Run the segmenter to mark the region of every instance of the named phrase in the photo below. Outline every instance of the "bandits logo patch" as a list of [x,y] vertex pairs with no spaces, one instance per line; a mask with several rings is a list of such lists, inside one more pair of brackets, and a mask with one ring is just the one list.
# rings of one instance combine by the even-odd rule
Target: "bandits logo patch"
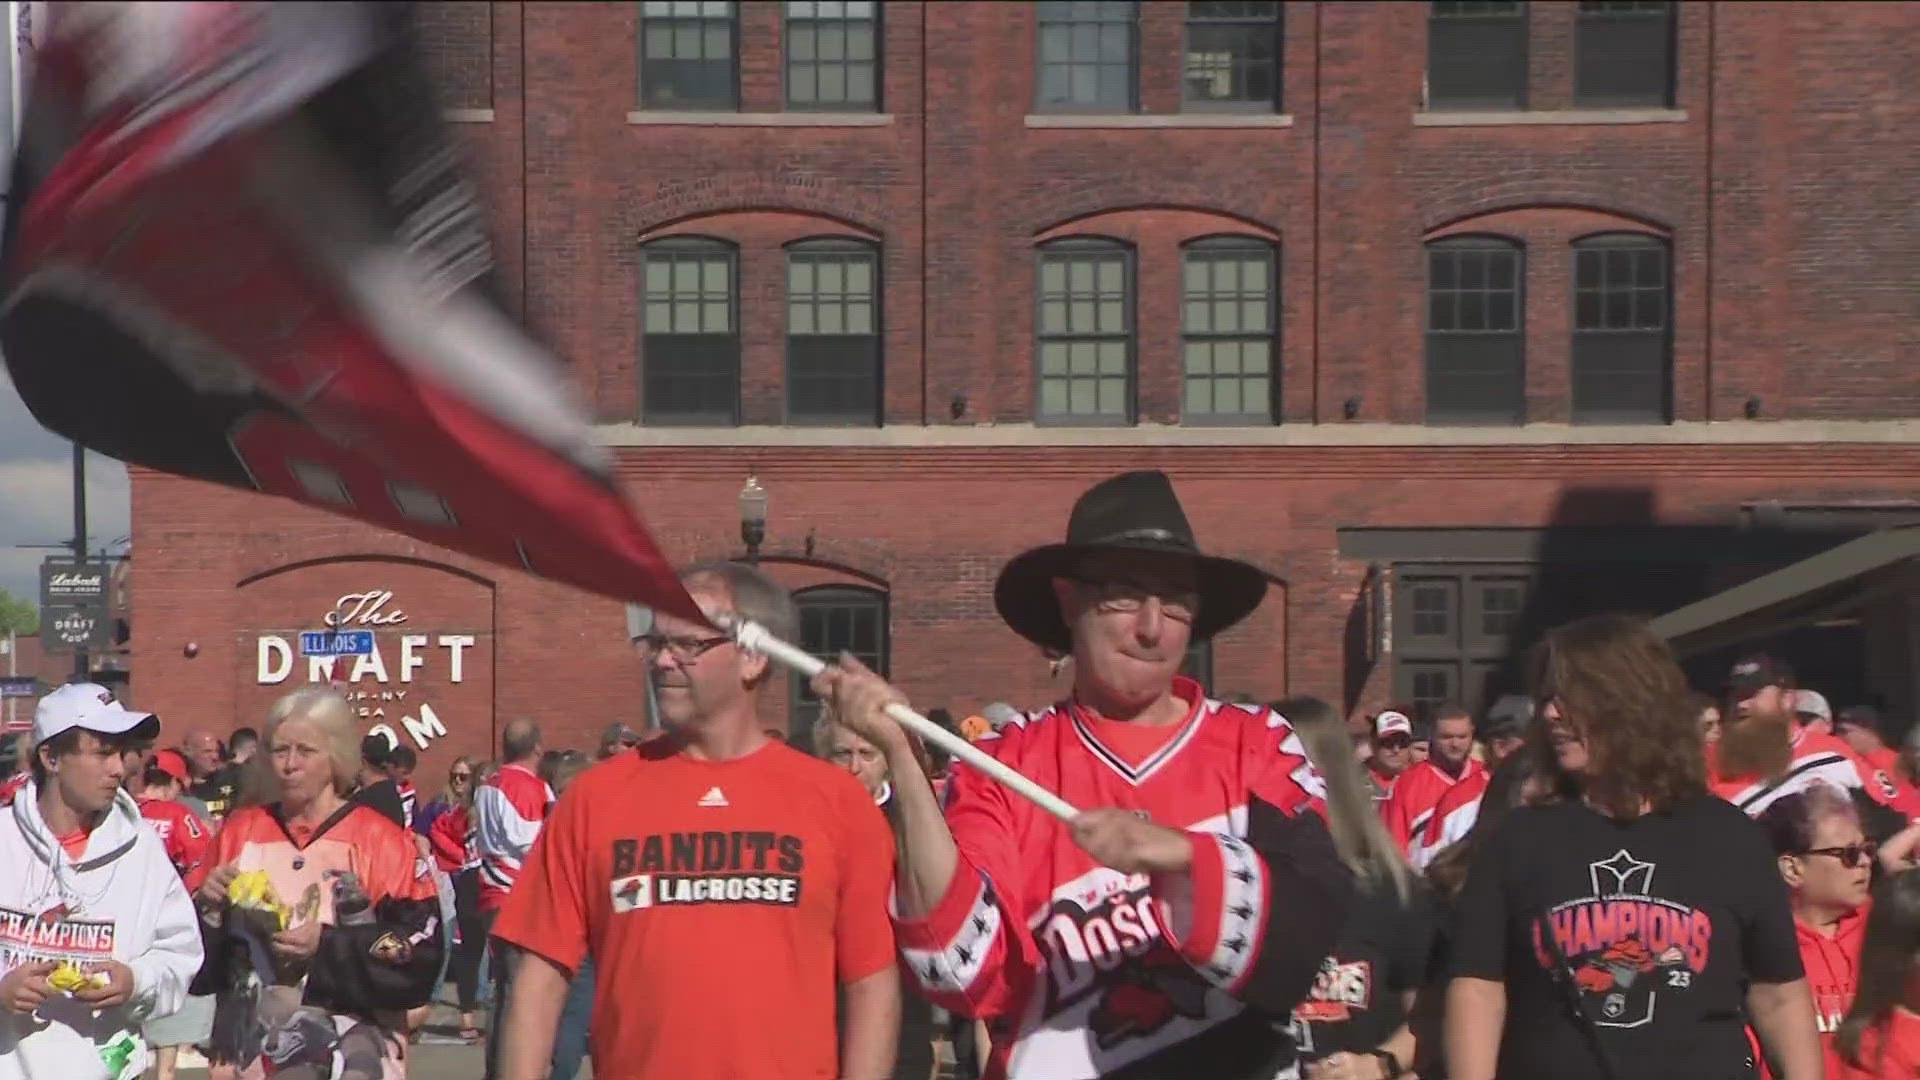
[[[1661,992],[1688,992],[1709,961],[1713,924],[1704,912],[1652,894],[1656,864],[1637,860],[1623,848],[1607,859],[1589,864],[1592,895],[1555,905],[1532,929],[1536,959],[1546,971],[1572,976],[1584,1011],[1596,1026],[1630,1028],[1651,1022]],[[1542,933],[1549,927],[1554,949]]]

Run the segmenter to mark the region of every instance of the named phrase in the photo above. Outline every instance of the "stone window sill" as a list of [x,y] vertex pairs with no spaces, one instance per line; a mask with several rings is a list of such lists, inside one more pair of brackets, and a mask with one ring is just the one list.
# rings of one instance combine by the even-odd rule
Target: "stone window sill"
[[892,114],[795,112],[767,113],[671,111],[660,110],[644,111],[637,110],[627,112],[626,121],[631,125],[782,127],[877,127],[892,125],[894,118]]
[[1689,118],[1686,110],[1668,109],[1581,109],[1576,110],[1508,111],[1452,111],[1416,112],[1413,116],[1413,125],[1436,127],[1535,125],[1625,125],[1684,122]]
[[1035,129],[1236,129],[1285,128],[1293,126],[1293,117],[1289,114],[1251,113],[1183,113],[1179,114],[1031,114],[1024,117],[1025,127]]
[[459,123],[488,123],[494,121],[496,112],[491,108],[451,108],[443,111],[443,116],[448,122]]

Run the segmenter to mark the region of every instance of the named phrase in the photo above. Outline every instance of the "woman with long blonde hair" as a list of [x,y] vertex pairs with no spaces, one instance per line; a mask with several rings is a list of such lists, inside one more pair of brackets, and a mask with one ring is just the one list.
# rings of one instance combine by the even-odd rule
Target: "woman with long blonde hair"
[[1423,1067],[1433,1054],[1432,1025],[1415,1019],[1415,994],[1429,983],[1429,960],[1439,919],[1431,892],[1406,863],[1377,811],[1369,778],[1356,755],[1344,718],[1320,698],[1296,697],[1272,705],[1298,735],[1307,756],[1325,780],[1328,827],[1336,849],[1355,877],[1354,907],[1305,1000],[1293,1012],[1291,1027],[1296,1057],[1307,1080],[1363,1080],[1401,1076]]

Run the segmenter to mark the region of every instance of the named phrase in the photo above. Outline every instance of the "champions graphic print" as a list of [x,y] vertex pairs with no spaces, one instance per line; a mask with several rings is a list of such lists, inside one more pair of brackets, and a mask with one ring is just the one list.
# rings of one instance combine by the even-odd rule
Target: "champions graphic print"
[[1590,864],[1591,895],[1557,904],[1532,928],[1535,957],[1545,971],[1572,977],[1583,1012],[1598,1027],[1634,1028],[1652,1022],[1661,994],[1687,993],[1709,963],[1713,924],[1705,912],[1652,894],[1656,866],[1622,849],[1607,859]]

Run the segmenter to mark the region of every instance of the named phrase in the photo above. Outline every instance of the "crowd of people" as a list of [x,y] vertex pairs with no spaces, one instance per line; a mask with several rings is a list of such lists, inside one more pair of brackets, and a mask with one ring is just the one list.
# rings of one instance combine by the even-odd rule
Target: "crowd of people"
[[[433,798],[419,798],[413,749],[360,731],[345,699],[326,687],[287,693],[254,732],[161,734],[159,720],[89,683],[63,686],[39,702],[23,774],[0,790],[0,899],[0,1079],[170,1076],[189,1046],[223,1079],[399,1080],[439,988],[452,982],[460,1041],[482,1044],[488,1080],[570,1080],[590,1057],[596,1077],[929,1079],[946,1042],[960,1078],[1562,1078],[1920,1078],[1920,796],[1912,749],[1871,709],[1834,710],[1774,656],[1749,655],[1703,695],[1642,620],[1601,614],[1551,630],[1527,658],[1527,690],[1476,712],[1450,704],[1380,709],[1358,732],[1326,701],[1218,702],[1178,672],[1189,642],[1228,629],[1259,605],[1268,579],[1254,566],[1202,552],[1167,478],[1144,471],[1104,480],[1074,505],[1065,538],[1010,560],[993,594],[1007,625],[1073,674],[1069,699],[1030,713],[999,703],[946,726],[1079,808],[1066,822],[919,739],[888,713],[903,694],[849,657],[812,680],[823,709],[813,731],[789,740],[761,719],[784,674],[726,634],[663,613],[637,645],[657,697],[658,733],[610,722],[593,753],[550,749],[532,719],[503,725],[497,763],[458,758]],[[755,567],[723,561],[688,567],[681,580],[712,624],[746,618],[790,639],[797,617],[786,591]]]

